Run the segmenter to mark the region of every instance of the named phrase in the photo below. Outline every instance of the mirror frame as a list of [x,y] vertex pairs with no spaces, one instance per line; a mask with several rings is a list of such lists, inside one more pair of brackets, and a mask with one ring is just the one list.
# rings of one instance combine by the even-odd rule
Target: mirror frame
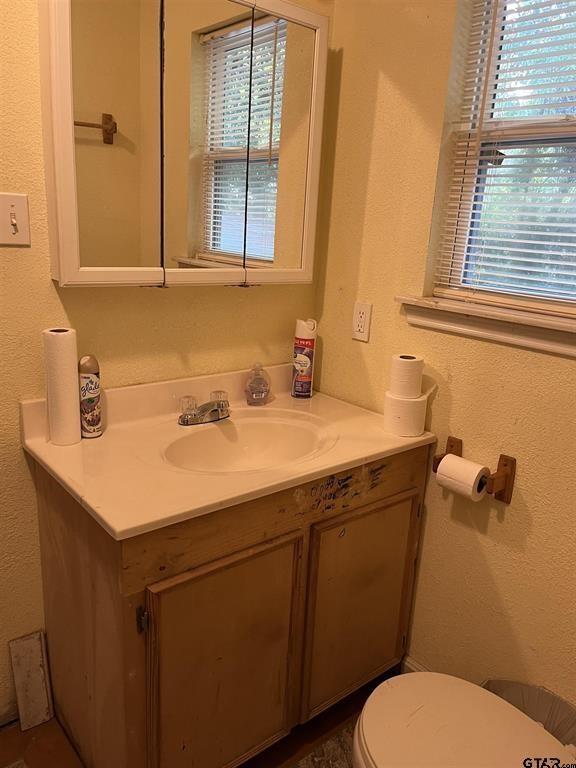
[[76,182],[72,82],[70,0],[39,0],[40,62],[43,131],[49,238],[51,261],[51,277],[62,286],[160,286],[164,284],[163,266],[151,267],[83,267],[80,260],[78,213]]
[[51,270],[51,276],[61,287],[86,286],[147,286],[288,284],[312,282],[315,244],[328,44],[328,18],[283,0],[231,0],[231,2],[259,11],[268,13],[313,29],[315,36],[312,90],[301,263],[300,268],[260,269],[242,267],[231,269],[183,269],[156,267],[82,267],[80,257],[72,94],[71,28],[70,14],[72,0],[39,0],[40,44],[42,114]]

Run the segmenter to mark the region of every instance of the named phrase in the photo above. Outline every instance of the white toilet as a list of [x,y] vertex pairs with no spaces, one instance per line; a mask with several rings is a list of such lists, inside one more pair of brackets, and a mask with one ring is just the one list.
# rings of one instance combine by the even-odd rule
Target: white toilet
[[550,758],[557,758],[561,764],[572,764],[575,760],[573,752],[559,742],[540,725],[501,698],[476,685],[449,675],[424,672],[406,674],[391,678],[379,686],[368,699],[357,723],[354,737],[353,768],[423,768],[430,765],[439,768],[519,768],[538,765],[535,758],[549,757],[548,764],[554,765]]

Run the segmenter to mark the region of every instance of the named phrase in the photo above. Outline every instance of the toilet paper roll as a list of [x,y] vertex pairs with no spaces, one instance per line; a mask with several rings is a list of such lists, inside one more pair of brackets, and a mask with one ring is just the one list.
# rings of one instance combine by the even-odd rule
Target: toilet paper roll
[[453,454],[447,454],[440,463],[436,475],[438,484],[451,491],[474,501],[480,501],[486,493],[486,480],[491,471],[486,467]]
[[428,393],[416,398],[399,397],[388,390],[385,394],[384,417],[384,430],[397,436],[411,437],[420,435],[424,432]]
[[78,378],[78,362],[76,332],[70,328],[53,328],[42,331],[44,346],[46,381],[47,410],[50,442],[63,446],[77,443],[81,441]]
[[393,395],[406,398],[417,398],[421,396],[422,392],[422,380],[424,363],[423,358],[409,354],[399,354],[392,357],[389,390]]

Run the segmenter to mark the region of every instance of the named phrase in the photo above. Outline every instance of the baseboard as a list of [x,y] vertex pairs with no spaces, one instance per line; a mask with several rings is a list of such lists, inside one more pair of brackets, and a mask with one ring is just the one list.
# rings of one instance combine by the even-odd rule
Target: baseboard
[[422,672],[431,671],[410,656],[405,656],[401,664],[401,673]]

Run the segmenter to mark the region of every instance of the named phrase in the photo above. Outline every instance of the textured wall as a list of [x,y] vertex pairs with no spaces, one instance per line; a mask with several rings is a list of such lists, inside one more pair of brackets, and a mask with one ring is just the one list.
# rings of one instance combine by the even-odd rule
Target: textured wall
[[[426,523],[410,653],[428,667],[478,680],[493,674],[540,682],[574,700],[576,687],[576,597],[573,546],[575,531],[573,490],[565,473],[575,466],[574,363],[561,358],[407,327],[392,299],[398,293],[419,291],[422,287],[454,13],[454,0],[337,0],[333,49],[331,53],[327,141],[323,161],[322,215],[316,312],[321,315],[322,390],[381,411],[390,354],[407,349],[423,353],[440,389],[431,409],[432,425],[442,443],[449,432],[463,436],[468,456],[494,463],[501,450],[518,456],[519,470],[514,503],[505,509],[486,501],[473,506],[444,495],[433,484],[428,493]],[[35,0],[0,1],[0,80],[18,85],[0,90],[0,187],[29,192],[33,226],[33,249],[1,250],[0,449],[0,719],[15,711],[5,641],[42,625],[35,500],[18,437],[17,399],[42,394],[43,380],[39,331],[48,325],[68,322],[78,329],[81,352],[94,351],[102,361],[106,385],[114,385],[244,366],[256,357],[276,363],[288,356],[294,316],[311,311],[314,297],[307,288],[225,289],[55,289],[49,278],[42,160]],[[349,340],[352,305],[356,296],[374,302],[373,331],[369,345]]]
[[[7,640],[39,628],[43,622],[35,499],[24,455],[20,447],[17,404],[20,398],[42,395],[44,385],[40,331],[49,325],[70,324],[78,330],[80,353],[94,352],[101,361],[104,385],[111,386],[246,367],[257,358],[268,364],[289,360],[295,318],[313,312],[313,291],[311,287],[222,288],[126,289],[57,289],[50,280],[42,152],[36,0],[0,1],[0,132],[0,189],[29,193],[33,243],[30,249],[0,248],[0,310],[2,314],[2,339],[0,349],[0,645],[0,723],[14,715],[15,705],[6,645]],[[329,13],[331,0],[307,0],[306,4]]]
[[[488,500],[474,505],[445,494],[433,483],[429,486],[424,537],[409,655],[430,668],[480,681],[489,676],[511,677],[542,684],[575,701],[576,697],[576,576],[574,553],[576,526],[573,480],[576,458],[575,361],[496,344],[409,327],[393,300],[395,295],[422,291],[455,7],[451,0],[336,0],[328,122],[333,126],[326,155],[336,159],[323,167],[332,208],[323,248],[327,255],[325,274],[318,284],[318,309],[323,348],[321,390],[381,411],[391,355],[403,350],[423,354],[440,390],[431,407],[431,425],[442,445],[449,433],[463,437],[466,456],[495,465],[500,451],[518,456],[518,475],[513,504],[505,508]],[[374,302],[372,337],[368,345],[349,339],[354,298]]]

